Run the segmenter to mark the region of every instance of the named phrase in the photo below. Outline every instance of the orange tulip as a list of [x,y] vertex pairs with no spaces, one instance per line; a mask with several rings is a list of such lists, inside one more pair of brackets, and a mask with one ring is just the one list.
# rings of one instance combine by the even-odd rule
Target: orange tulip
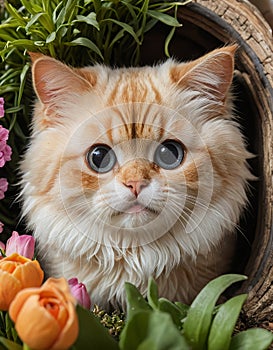
[[25,288],[34,287],[40,287],[43,281],[44,274],[40,266],[38,261],[35,260],[33,261],[20,255],[16,253],[10,255],[0,260],[0,310],[4,311],[8,310],[10,304],[18,292]]
[[77,338],[79,330],[78,321],[75,307],[76,303],[76,299],[71,295],[69,286],[64,278],[56,279],[50,278],[39,288],[31,288],[23,290],[19,292],[10,306],[9,313],[11,318],[15,323],[15,327],[20,338],[29,348],[37,350],[66,350],[74,343]]

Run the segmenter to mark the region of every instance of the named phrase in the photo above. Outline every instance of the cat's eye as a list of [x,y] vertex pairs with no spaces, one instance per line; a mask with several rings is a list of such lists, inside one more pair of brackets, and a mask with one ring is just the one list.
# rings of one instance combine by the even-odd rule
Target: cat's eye
[[116,163],[116,156],[113,150],[108,146],[104,144],[98,144],[93,146],[92,146],[88,152],[86,158],[89,165],[91,169],[99,173],[106,173],[112,170],[114,166]]
[[159,145],[156,150],[154,156],[154,162],[159,166],[164,169],[169,170],[177,168],[182,162],[184,158],[184,149],[183,145],[179,142],[174,140],[167,140],[165,141]]

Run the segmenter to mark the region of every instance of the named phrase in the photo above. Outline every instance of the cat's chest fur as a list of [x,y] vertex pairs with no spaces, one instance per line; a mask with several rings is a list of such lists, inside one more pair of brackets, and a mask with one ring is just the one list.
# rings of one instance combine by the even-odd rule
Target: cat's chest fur
[[38,242],[39,257],[48,275],[69,277],[76,277],[86,284],[93,302],[103,307],[124,305],[124,283],[128,281],[135,284],[145,295],[148,278],[152,276],[158,281],[160,294],[170,299],[190,302],[203,285],[216,275],[226,272],[230,264],[234,245],[234,231],[247,200],[246,193],[247,183],[252,177],[247,166],[248,153],[238,126],[233,119],[229,90],[232,80],[234,64],[234,46],[216,50],[195,61],[183,64],[170,60],[159,66],[113,70],[102,66],[73,69],[49,57],[33,55],[33,84],[38,97],[34,115],[32,139],[21,166],[22,178],[23,213]]

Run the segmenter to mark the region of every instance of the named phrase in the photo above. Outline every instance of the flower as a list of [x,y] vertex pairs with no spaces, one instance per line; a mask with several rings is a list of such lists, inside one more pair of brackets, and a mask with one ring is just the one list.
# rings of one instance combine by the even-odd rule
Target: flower
[[0,97],[0,118],[2,118],[3,117],[5,112],[4,107],[4,98],[2,97]]
[[0,221],[0,233],[4,232],[3,231],[4,224]]
[[6,161],[10,161],[12,152],[11,147],[6,143],[8,139],[9,135],[9,131],[1,125],[0,126],[0,167],[2,167],[5,165]]
[[74,343],[78,336],[79,329],[78,320],[75,308],[76,302],[70,291],[67,281],[63,278],[58,279],[50,278],[39,288],[29,288],[21,291],[15,298],[10,307],[9,312],[11,318],[15,323],[15,327],[20,338],[29,348],[37,350],[41,349],[45,350],[49,349],[54,350],[64,350],[69,348]]
[[29,235],[19,235],[17,231],[13,231],[11,236],[8,240],[6,246],[6,250],[5,254],[8,256],[15,252],[27,258],[32,259],[33,259],[34,255],[34,251],[35,241],[33,237]]
[[6,178],[0,178],[0,200],[4,198],[5,196],[5,192],[7,191],[8,187],[8,183]]
[[14,252],[13,254],[4,258],[0,260],[0,310],[4,311],[8,310],[10,304],[18,292],[25,288],[34,287],[39,287],[42,283],[44,276],[44,274],[40,266],[38,261],[33,261],[20,255]]
[[83,283],[79,283],[77,278],[72,278],[68,280],[68,285],[69,283],[70,289],[72,294],[82,306],[88,309],[92,308],[91,307],[91,302],[90,297],[87,291],[86,287]]

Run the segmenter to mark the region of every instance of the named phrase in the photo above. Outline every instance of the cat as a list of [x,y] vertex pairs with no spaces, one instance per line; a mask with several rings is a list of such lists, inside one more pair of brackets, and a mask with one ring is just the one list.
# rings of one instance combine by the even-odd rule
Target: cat
[[234,232],[243,209],[247,204],[248,181],[253,178],[246,161],[251,157],[233,112],[231,88],[234,70],[235,44],[216,49],[193,61],[180,63],[172,59],[150,67],[112,68],[100,65],[74,69],[57,60],[37,53],[31,53],[33,85],[38,98],[34,110],[31,140],[21,165],[22,180],[23,214],[37,241],[39,258],[48,275],[67,278],[76,277],[87,286],[92,302],[105,309],[125,307],[124,282],[132,282],[145,296],[149,276],[153,277],[158,284],[160,296],[189,303],[209,280],[229,270],[236,241]]

